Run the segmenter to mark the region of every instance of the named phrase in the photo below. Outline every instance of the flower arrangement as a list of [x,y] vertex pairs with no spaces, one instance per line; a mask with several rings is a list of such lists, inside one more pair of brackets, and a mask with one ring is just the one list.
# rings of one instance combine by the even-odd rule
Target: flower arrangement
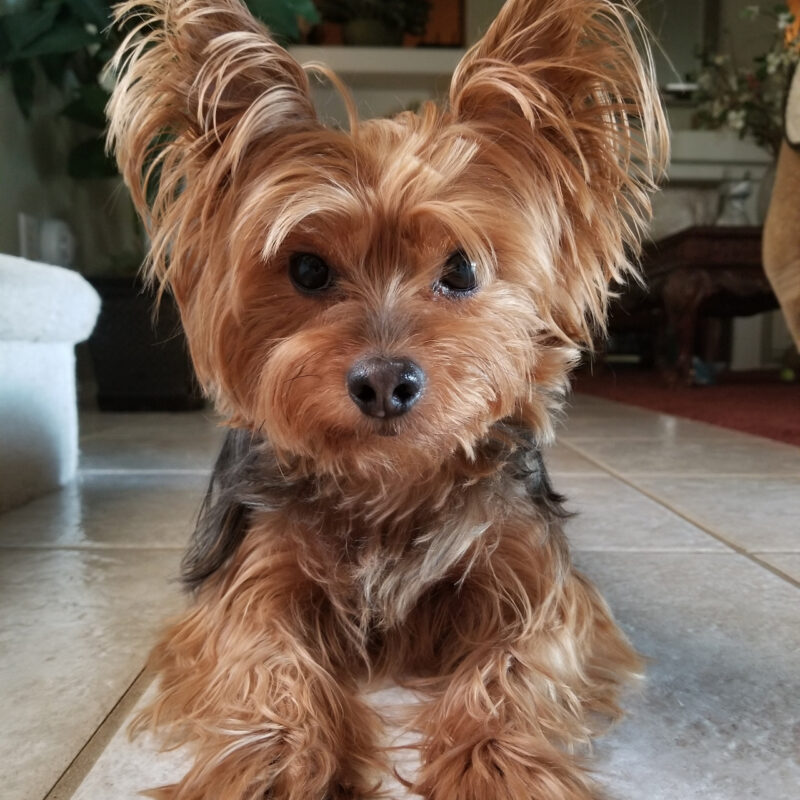
[[756,5],[747,6],[742,13],[745,18],[752,21],[765,18],[772,19],[774,26],[774,35],[770,48],[747,67],[738,66],[729,54],[715,54],[705,57],[702,70],[697,79],[698,90],[695,97],[699,106],[694,120],[697,127],[716,129],[727,127],[737,132],[741,138],[749,137],[776,157],[783,137],[783,111],[791,77],[800,59],[800,30],[797,19],[786,4],[765,10]]

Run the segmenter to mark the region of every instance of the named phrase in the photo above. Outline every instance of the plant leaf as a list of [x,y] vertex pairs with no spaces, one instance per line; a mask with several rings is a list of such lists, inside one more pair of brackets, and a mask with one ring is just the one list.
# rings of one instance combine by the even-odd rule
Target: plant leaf
[[103,130],[106,124],[105,107],[109,98],[108,93],[97,84],[90,84],[81,87],[74,99],[62,109],[61,114],[66,117],[79,123]]
[[11,53],[7,60],[12,61],[59,53],[72,53],[80,50],[90,44],[100,41],[98,35],[88,32],[79,22],[63,24],[49,31],[32,42],[22,49],[18,49]]
[[52,85],[63,90],[65,75],[70,60],[71,54],[52,54],[39,57],[38,62],[42,69],[46,77]]
[[7,55],[11,50],[11,44],[6,30],[3,23],[3,17],[0,16],[0,69],[5,65]]
[[78,17],[85,22],[96,25],[99,31],[103,31],[110,24],[111,18],[111,13],[109,5],[101,0],[65,0],[74,13]]
[[113,177],[119,174],[114,161],[106,155],[103,139],[99,137],[94,137],[77,144],[69,153],[67,169],[69,176],[77,180],[87,179],[93,179]]
[[11,80],[12,90],[18,105],[22,113],[27,119],[30,115],[34,99],[35,78],[35,74],[31,64],[25,61],[21,61],[10,65],[9,71]]
[[[2,22],[12,49],[11,55],[21,50],[36,39],[52,29],[61,4],[60,0],[53,2],[45,3],[41,7],[8,14],[2,17]],[[5,60],[12,60],[8,54]]]
[[321,18],[318,10],[313,0],[288,0],[289,7],[293,9],[294,13],[310,24],[316,24],[320,22]]
[[289,9],[280,5],[274,5],[268,0],[249,0],[248,5],[253,14],[267,25],[272,35],[279,40],[296,40],[299,36],[299,26],[295,14]]
[[319,21],[319,15],[316,8],[311,0],[287,0],[283,3],[276,3],[272,0],[247,0],[247,4],[252,13],[266,24],[276,40],[286,42],[298,41],[300,37],[300,30],[298,20],[301,17],[308,22],[313,24]]

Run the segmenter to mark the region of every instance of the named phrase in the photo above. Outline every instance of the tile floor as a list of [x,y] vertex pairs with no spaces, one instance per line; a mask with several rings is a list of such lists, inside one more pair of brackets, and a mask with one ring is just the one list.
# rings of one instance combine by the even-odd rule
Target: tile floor
[[[549,460],[556,485],[579,513],[568,524],[578,563],[601,587],[637,647],[651,659],[645,690],[628,698],[629,718],[597,744],[596,773],[610,797],[625,800],[797,800],[800,796],[800,449],[593,398],[577,396]],[[221,436],[207,415],[89,415],[82,420],[82,466],[77,483],[0,517],[0,798],[15,800],[134,800],[138,790],[165,782],[180,771],[183,754],[157,755],[151,740],[127,741],[126,724],[149,687],[142,663],[160,621],[182,605],[176,577],[178,561]],[[385,706],[394,695],[377,698]]]

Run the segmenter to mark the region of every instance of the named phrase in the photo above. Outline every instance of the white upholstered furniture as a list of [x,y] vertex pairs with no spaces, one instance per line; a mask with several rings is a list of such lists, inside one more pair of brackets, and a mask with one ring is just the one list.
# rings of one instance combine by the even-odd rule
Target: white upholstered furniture
[[89,336],[99,313],[100,301],[94,289],[74,271],[0,254],[0,510],[11,508],[68,482],[75,474],[78,455],[78,429],[74,345]]

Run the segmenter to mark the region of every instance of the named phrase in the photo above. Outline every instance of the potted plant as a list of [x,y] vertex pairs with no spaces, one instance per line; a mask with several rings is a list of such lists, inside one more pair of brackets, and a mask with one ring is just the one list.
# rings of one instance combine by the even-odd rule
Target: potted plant
[[424,34],[430,10],[430,0],[318,0],[317,5],[324,20],[342,25],[342,35],[346,44],[360,45],[399,46],[405,34],[420,35]]
[[755,24],[763,20],[767,21],[772,33],[769,46],[748,65],[738,64],[728,53],[712,54],[704,56],[702,69],[697,78],[695,126],[701,128],[734,130],[741,139],[748,138],[767,151],[773,160],[761,179],[757,202],[757,211],[760,221],[765,218],[775,178],[775,164],[784,134],[783,114],[791,78],[800,61],[800,30],[797,20],[787,5],[781,4],[764,11],[758,5],[746,6],[741,15]]
[[787,5],[779,5],[765,11],[754,5],[744,8],[743,16],[754,23],[761,19],[768,20],[773,34],[768,48],[748,65],[739,64],[728,54],[706,54],[703,60],[703,67],[696,81],[698,88],[696,95],[697,111],[694,121],[697,127],[715,129],[728,128],[738,133],[741,138],[748,137],[776,158],[783,136],[783,111],[791,77],[800,59],[800,34],[794,17]]
[[[110,87],[101,79],[105,66],[121,41],[122,33],[110,24],[114,0],[31,0],[0,16],[0,70],[7,71],[18,106],[25,117],[30,116],[42,92],[42,82],[46,80],[62,99],[54,123],[68,127],[73,142],[62,170],[76,181],[89,181],[108,188],[97,202],[108,203],[112,193],[118,194],[120,180],[115,163],[105,155],[105,110]],[[103,298],[100,316],[89,343],[98,391],[98,404],[103,410],[185,409],[198,408],[203,402],[190,364],[177,310],[168,296],[154,317],[154,298],[137,275],[144,256],[144,236],[140,233],[132,238],[142,243],[136,252],[121,251],[106,263],[84,265],[88,278]],[[320,19],[311,0],[248,0],[251,11],[267,23],[276,39],[286,42],[300,39],[302,21],[310,25]],[[138,225],[131,206],[130,225]]]

